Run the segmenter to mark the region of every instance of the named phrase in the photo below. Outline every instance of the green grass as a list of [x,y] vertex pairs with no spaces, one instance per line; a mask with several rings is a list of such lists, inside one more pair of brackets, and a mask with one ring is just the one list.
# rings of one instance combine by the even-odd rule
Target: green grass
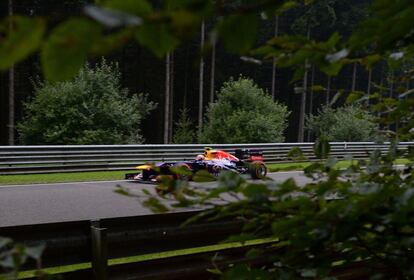
[[269,172],[287,171],[302,170],[311,164],[310,162],[293,162],[291,163],[285,163],[267,164],[267,165]]
[[[179,256],[189,255],[193,254],[202,253],[212,252],[225,249],[236,248],[252,245],[257,245],[276,242],[277,240],[270,238],[260,239],[255,240],[247,241],[243,243],[239,242],[234,242],[193,248],[170,251],[160,253],[156,253],[120,258],[114,259],[110,259],[108,262],[109,266],[123,264],[132,263],[165,258]],[[86,262],[88,263],[83,263],[72,265],[48,268],[42,270],[48,274],[56,274],[68,272],[78,270],[91,268],[91,262]],[[36,272],[35,270],[26,271],[20,272],[18,278],[23,279],[27,278],[34,277]]]
[[[309,162],[298,162],[294,163],[285,163],[267,164],[269,172],[288,171],[302,170],[313,163]],[[351,161],[347,161],[346,160],[342,161],[338,161],[335,167],[340,169],[349,167],[351,165]],[[411,161],[407,159],[398,159],[393,163],[398,164],[407,164]],[[352,163],[356,163],[358,161],[353,159]]]
[[[267,165],[270,172],[287,171],[302,170],[313,163],[309,162],[297,162],[295,163],[287,163],[273,164],[269,164]],[[337,168],[346,168],[350,166],[351,165],[351,161],[338,161],[336,165],[334,166]],[[356,160],[354,160],[353,163],[356,163]]]
[[401,165],[410,163],[411,161],[407,159],[403,158],[399,159],[398,158],[395,162],[395,164],[401,164]]
[[32,184],[47,183],[75,182],[90,181],[123,180],[126,173],[135,171],[102,171],[100,172],[87,172],[65,173],[39,174],[15,175],[0,175],[0,185]]

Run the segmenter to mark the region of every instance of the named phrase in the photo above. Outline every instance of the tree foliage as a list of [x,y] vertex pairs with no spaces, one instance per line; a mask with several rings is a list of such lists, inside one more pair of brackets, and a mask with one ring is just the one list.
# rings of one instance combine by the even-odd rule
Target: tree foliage
[[33,100],[25,104],[26,117],[18,126],[22,144],[125,144],[140,143],[144,140],[140,132],[140,124],[143,118],[155,107],[155,103],[149,101],[145,94],[134,94],[129,96],[128,90],[120,87],[120,73],[116,64],[103,61],[95,67],[86,65],[74,79],[65,82],[53,83],[44,82],[36,86],[36,94]]
[[306,30],[309,28],[312,29],[321,25],[331,26],[335,24],[337,17],[336,12],[334,7],[337,1],[338,0],[314,0],[311,4],[307,5],[304,4],[297,8],[298,9],[302,10],[301,15],[295,19],[292,25],[292,29],[297,32],[301,34],[306,34]]
[[349,142],[368,141],[379,140],[379,132],[378,125],[375,121],[375,118],[368,112],[360,106],[349,105],[334,109],[333,107],[326,106],[319,110],[318,115],[312,115],[307,118],[307,124],[306,122],[307,129],[311,131],[318,137],[324,136],[329,141],[345,141]]
[[287,107],[278,103],[273,101],[272,98],[261,89],[250,79],[241,77],[237,80],[231,80],[225,83],[218,93],[218,97],[216,102],[210,104],[207,110],[207,120],[201,138],[201,142],[208,143],[255,143],[278,142],[284,142],[283,132],[287,126],[287,118],[289,114]]
[[[170,207],[207,207],[207,210],[192,220],[238,219],[243,222],[243,233],[238,236],[230,236],[228,241],[244,241],[256,238],[268,238],[274,242],[247,254],[256,255],[266,252],[271,264],[256,269],[243,265],[219,272],[223,274],[224,279],[250,279],[244,273],[258,279],[308,279],[334,277],[346,271],[352,274],[355,269],[363,279],[410,279],[414,276],[412,266],[414,241],[414,186],[412,173],[414,154],[412,150],[399,150],[393,144],[385,156],[379,150],[372,153],[369,161],[362,160],[356,161],[346,169],[335,169],[336,159],[331,157],[324,161],[316,162],[305,169],[305,174],[314,181],[303,186],[297,185],[293,179],[282,182],[250,182],[232,172],[222,174],[215,189],[194,188],[186,182],[168,181],[169,188],[179,203],[171,204],[168,195],[157,196],[151,195],[145,201],[146,205],[155,211],[166,211]],[[392,168],[394,160],[402,156],[410,159],[411,163],[402,169]]]
[[189,117],[188,112],[189,114],[189,110],[185,108],[180,111],[180,115],[178,120],[175,124],[175,128],[173,138],[173,143],[178,144],[190,144],[194,143],[195,138],[195,134],[194,123]]

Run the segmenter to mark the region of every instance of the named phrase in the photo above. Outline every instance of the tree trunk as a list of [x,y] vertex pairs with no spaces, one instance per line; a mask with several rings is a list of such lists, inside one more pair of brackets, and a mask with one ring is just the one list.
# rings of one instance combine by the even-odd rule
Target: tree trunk
[[166,56],[165,61],[165,71],[166,69],[165,78],[165,84],[164,115],[164,144],[168,144],[169,142],[169,131],[170,103],[170,54],[169,52]]
[[201,25],[201,29],[200,48],[201,52],[199,70],[199,102],[198,123],[198,137],[200,137],[202,131],[203,121],[203,97],[204,77],[204,59],[202,55],[202,51],[204,47],[205,35],[205,25],[204,20]]
[[170,95],[170,104],[169,115],[170,113],[169,120],[169,143],[171,143],[173,138],[173,129],[174,117],[173,113],[174,109],[174,52],[171,52],[170,61],[170,87],[169,91]]
[[[390,70],[389,79],[389,98],[393,98],[394,86],[394,71],[392,70]],[[393,128],[393,126],[390,122],[387,127],[388,127],[388,130],[392,130]],[[395,130],[395,127],[394,128]]]
[[187,104],[188,86],[188,69],[189,51],[189,47],[187,46],[186,48],[184,65],[184,69],[185,73],[184,78],[184,86],[183,103],[183,109],[187,108]]
[[215,69],[216,51],[216,42],[214,41],[212,46],[211,61],[211,66],[210,85],[210,103],[213,103],[214,101],[215,82]]
[[352,83],[351,91],[354,92],[356,89],[356,83],[357,67],[357,63],[354,63],[353,68]]
[[[9,70],[8,76],[9,80],[9,86],[8,90],[9,98],[9,110],[8,131],[8,144],[11,146],[15,144],[15,140],[14,142],[15,136],[15,88],[14,84],[15,80],[15,74],[14,66],[11,66]],[[10,17],[13,16],[13,2],[14,1],[10,0],[8,2],[8,14]],[[10,20],[9,28],[9,32],[11,33],[13,28],[11,21]]]
[[366,105],[369,105],[370,102],[369,97],[371,94],[371,88],[372,74],[372,70],[371,67],[368,71],[368,77],[367,92],[367,96],[368,98],[366,100]]
[[370,95],[371,93],[371,89],[372,73],[372,69],[369,69],[368,72],[368,79],[367,90],[367,94]]
[[326,94],[326,105],[329,105],[330,99],[331,83],[331,76],[328,76],[326,91],[327,91]]
[[[305,67],[305,71],[303,79],[303,90],[301,94],[300,113],[299,121],[298,134],[298,142],[302,143],[303,141],[304,143],[304,128],[306,105],[306,100],[308,77],[308,60],[306,60],[304,67]],[[310,26],[308,23],[307,32],[307,37],[309,40],[310,36]]]
[[[313,91],[314,81],[315,71],[315,67],[316,66],[312,65],[311,72],[311,87],[309,93],[309,110],[308,112],[310,115],[313,114]],[[307,142],[310,142],[311,135],[311,131],[309,129],[307,132]]]
[[[378,102],[382,103],[383,101],[383,95],[384,79],[384,70],[385,72],[384,66],[384,62],[381,62],[381,67],[380,82],[380,86],[379,90],[380,96]],[[381,117],[379,116],[381,115],[379,111],[377,111],[376,114],[377,117]]]
[[[272,78],[271,93],[272,99],[275,100],[276,94],[276,59],[277,58],[273,57],[272,72]],[[279,17],[277,14],[275,17],[275,25],[274,36],[276,37],[278,36],[279,26]]]

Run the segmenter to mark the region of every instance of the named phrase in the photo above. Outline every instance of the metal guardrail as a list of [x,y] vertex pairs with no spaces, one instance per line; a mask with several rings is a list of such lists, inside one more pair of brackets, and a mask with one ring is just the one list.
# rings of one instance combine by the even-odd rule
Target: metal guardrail
[[[300,148],[307,159],[311,160],[316,159],[313,150],[313,143],[271,143],[269,144],[213,144],[173,145],[73,145],[51,146],[0,146],[0,175],[11,174],[46,173],[88,171],[121,170],[133,169],[136,165],[148,162],[167,161],[178,161],[192,159],[198,154],[202,153],[205,146],[208,146],[232,152],[238,148],[247,148],[263,150],[266,163],[289,162],[288,152],[295,147]],[[378,144],[371,142],[331,142],[331,155],[338,158],[346,158],[351,156],[355,158],[367,158],[369,153],[374,150],[386,151],[390,143]],[[414,142],[401,142],[398,148],[405,149]]]
[[[15,226],[0,228],[0,235],[10,237],[16,242],[29,245],[45,244],[46,248],[42,256],[42,267],[45,268],[91,262],[91,268],[62,274],[64,279],[97,279],[104,280],[109,278],[126,279],[191,279],[195,276],[206,275],[206,268],[214,268],[210,259],[217,253],[215,265],[219,266],[234,263],[249,261],[245,254],[251,247],[216,250],[215,252],[191,253],[186,255],[142,261],[135,261],[123,264],[108,266],[108,260],[133,256],[138,256],[150,253],[161,253],[167,251],[198,247],[217,244],[233,234],[241,233],[241,222],[236,220],[229,220],[193,223],[183,227],[182,223],[199,211],[186,212],[130,217],[104,219],[92,221],[63,222],[46,224]],[[37,265],[33,262],[28,262],[21,270],[35,269]],[[250,262],[264,262],[264,259],[255,259]],[[188,265],[191,260],[191,266]]]

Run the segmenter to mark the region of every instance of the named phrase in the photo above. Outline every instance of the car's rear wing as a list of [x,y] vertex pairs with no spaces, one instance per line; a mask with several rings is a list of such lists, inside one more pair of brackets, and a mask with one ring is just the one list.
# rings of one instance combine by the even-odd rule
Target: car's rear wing
[[235,156],[241,160],[246,161],[259,161],[263,162],[264,160],[263,151],[255,149],[236,149],[235,152]]

